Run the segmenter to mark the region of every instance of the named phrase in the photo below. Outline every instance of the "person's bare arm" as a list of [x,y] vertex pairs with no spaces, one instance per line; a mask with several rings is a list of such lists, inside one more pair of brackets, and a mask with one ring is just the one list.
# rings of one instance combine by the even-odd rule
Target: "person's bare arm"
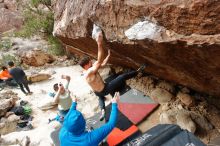
[[91,68],[90,67],[87,73],[89,74],[96,73],[101,66],[103,62],[104,58],[104,54],[103,43],[102,45],[103,41],[103,37],[102,32],[100,32],[96,41],[97,41],[98,49],[98,56],[97,61],[93,64]]
[[72,102],[77,102],[77,99],[75,95],[71,92],[70,91],[70,96],[72,100]]
[[115,126],[117,121],[118,111],[117,103],[118,103],[120,96],[120,95],[117,91],[114,96],[114,98],[112,98],[112,108],[109,120],[107,123],[103,125],[99,128],[94,130],[89,133],[91,136],[91,140],[95,143],[99,143],[112,131]]
[[60,92],[58,91],[55,96],[53,102],[57,104],[59,100]]
[[98,50],[98,54],[97,61],[98,63],[102,64],[102,63],[104,59],[104,55],[103,42],[103,37],[102,32],[100,32],[97,39]]
[[59,85],[59,88],[54,98],[53,102],[57,104],[59,101],[60,91],[61,89]]
[[69,83],[71,79],[71,77],[67,75],[62,75],[62,78],[67,80]]
[[102,63],[101,66],[102,67],[106,65],[109,59],[111,54],[110,49],[108,49],[108,54]]
[[65,89],[68,89],[69,84],[71,79],[71,77],[67,75],[61,75],[62,80],[63,79],[67,79],[65,80],[67,81],[65,85],[64,84]]
[[88,76],[89,75],[92,74],[96,74],[97,73],[99,68],[101,67],[101,63],[100,63],[96,61],[92,66],[93,67],[90,67],[87,71]]

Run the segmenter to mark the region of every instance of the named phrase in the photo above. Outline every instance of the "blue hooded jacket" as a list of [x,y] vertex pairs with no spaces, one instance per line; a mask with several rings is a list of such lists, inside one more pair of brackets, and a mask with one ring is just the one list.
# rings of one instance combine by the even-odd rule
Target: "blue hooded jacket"
[[60,144],[62,146],[98,146],[99,143],[112,131],[115,126],[117,118],[118,111],[117,107],[117,103],[112,103],[112,109],[109,121],[105,124],[99,128],[89,132],[85,130],[86,126],[86,123],[84,118],[82,114],[77,110],[76,109],[76,102],[73,102],[71,107],[70,110],[66,116],[64,120],[64,122],[59,134]]

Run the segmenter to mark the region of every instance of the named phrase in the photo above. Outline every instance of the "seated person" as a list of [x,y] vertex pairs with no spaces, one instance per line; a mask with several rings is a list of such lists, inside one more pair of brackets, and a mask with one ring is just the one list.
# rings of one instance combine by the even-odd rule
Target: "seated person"
[[118,111],[117,105],[118,97],[119,99],[119,94],[120,93],[116,92],[114,97],[112,100],[112,109],[109,121],[105,124],[99,128],[91,131],[89,132],[85,130],[86,124],[85,119],[80,111],[76,110],[76,104],[77,106],[76,100],[73,96],[72,98],[73,102],[69,112],[68,113],[64,119],[64,122],[59,134],[60,145],[63,146],[98,146],[100,142],[102,142],[105,137],[112,131],[116,124]]
[[7,85],[12,86],[17,86],[16,82],[15,82],[9,72],[9,71],[6,66],[2,66],[2,71],[0,73],[0,80],[4,81]]
[[6,66],[2,66],[2,71],[0,73],[0,79],[5,80],[12,78],[12,77],[9,72]]

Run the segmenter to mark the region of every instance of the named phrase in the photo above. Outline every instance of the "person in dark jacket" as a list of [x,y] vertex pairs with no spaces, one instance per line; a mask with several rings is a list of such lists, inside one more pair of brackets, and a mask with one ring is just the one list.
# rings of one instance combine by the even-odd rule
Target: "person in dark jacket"
[[[27,78],[25,73],[21,68],[17,67],[15,67],[14,62],[11,61],[9,62],[8,63],[10,69],[9,72],[10,74],[20,87],[21,90],[25,95],[32,94],[32,93],[29,88]],[[25,88],[27,91],[27,93],[24,89],[25,86]]]
[[117,105],[118,97],[119,99],[119,94],[120,93],[116,92],[114,97],[112,100],[112,109],[109,121],[105,124],[99,128],[89,132],[85,130],[86,124],[86,123],[82,113],[77,110],[76,109],[76,104],[77,106],[76,100],[74,97],[72,98],[73,102],[69,112],[68,113],[64,119],[64,123],[60,131],[59,135],[60,145],[63,146],[98,146],[99,143],[112,131],[116,124],[118,111]]

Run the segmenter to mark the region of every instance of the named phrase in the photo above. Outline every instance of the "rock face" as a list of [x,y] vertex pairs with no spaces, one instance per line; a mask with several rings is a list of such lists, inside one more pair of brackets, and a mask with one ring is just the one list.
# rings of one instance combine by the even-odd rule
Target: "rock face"
[[93,25],[95,24],[101,28],[104,33],[106,40],[106,44],[105,48],[110,48],[112,53],[110,60],[111,63],[129,67],[137,68],[141,63],[147,63],[148,65],[145,71],[161,78],[187,86],[198,91],[208,93],[215,96],[220,96],[220,48],[220,0],[182,0],[178,1],[148,0],[123,0],[119,1],[113,0],[92,0],[88,1],[82,0],[57,0],[54,5],[55,15],[54,35],[58,36],[62,42],[66,44],[71,53],[87,54],[95,58],[97,57],[97,47],[96,43],[92,38]]
[[20,118],[14,114],[10,115],[10,116],[6,118],[2,118],[0,121],[0,133],[3,134],[8,134],[8,133],[16,131],[17,122],[18,122]]
[[21,58],[24,63],[31,66],[41,66],[46,64],[47,63],[51,63],[55,60],[53,56],[39,49],[35,49],[24,53]]
[[13,92],[9,91],[3,93],[1,93],[0,98],[0,118],[6,114],[8,110],[10,110],[13,106],[14,108],[15,103],[18,99],[17,95]]
[[13,113],[8,112],[10,109],[14,107],[15,103],[18,99],[17,94],[11,91],[7,91],[0,94],[0,133],[2,134],[6,134],[15,131],[17,123],[19,119],[20,118]]
[[33,83],[34,82],[38,82],[42,81],[47,80],[51,77],[51,75],[43,73],[37,73],[39,74],[34,74],[29,76],[28,79],[30,81]]
[[5,1],[0,1],[0,33],[7,31],[14,28],[16,29],[20,28],[23,24],[23,19],[19,11],[17,11],[17,9],[16,0],[3,0]]

